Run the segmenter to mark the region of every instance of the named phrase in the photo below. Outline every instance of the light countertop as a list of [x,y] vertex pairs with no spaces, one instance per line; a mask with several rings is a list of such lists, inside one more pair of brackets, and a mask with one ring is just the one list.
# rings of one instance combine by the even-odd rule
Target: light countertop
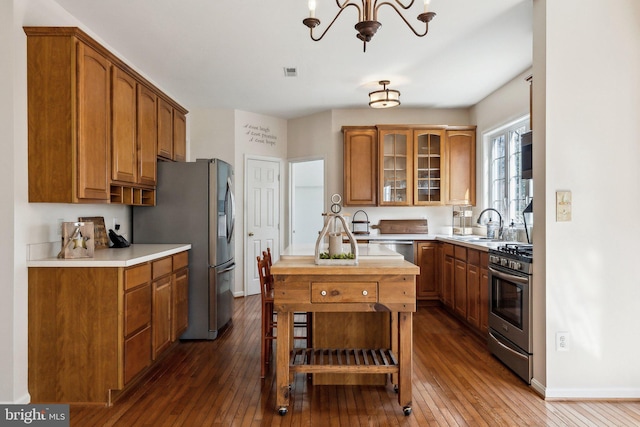
[[[387,260],[391,261],[398,260],[404,260],[402,255],[386,247],[380,245],[358,244],[358,251],[359,259],[380,260]],[[284,260],[289,259],[303,257],[310,258],[314,258],[315,254],[315,244],[292,244],[283,251],[280,255],[280,259]],[[343,246],[344,251],[350,251],[350,247],[348,243],[344,243]],[[327,251],[327,245],[326,244],[320,251]]]
[[125,248],[114,248],[94,250],[94,258],[80,258],[70,259],[48,258],[27,261],[27,267],[128,267],[181,252],[191,249],[191,244],[133,244],[129,247]]

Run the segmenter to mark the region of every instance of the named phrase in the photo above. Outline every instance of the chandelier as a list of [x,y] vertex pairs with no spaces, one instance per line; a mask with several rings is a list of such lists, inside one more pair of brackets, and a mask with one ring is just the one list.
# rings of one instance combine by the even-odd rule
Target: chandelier
[[390,89],[385,88],[391,82],[387,80],[383,80],[378,83],[383,86],[383,89],[375,91],[369,93],[369,97],[370,101],[369,103],[370,107],[375,108],[389,108],[394,107],[400,105],[400,92],[396,90]]
[[377,19],[378,9],[383,6],[390,6],[413,32],[416,36],[421,37],[425,36],[428,32],[429,23],[436,14],[428,11],[430,0],[424,0],[424,12],[418,15],[417,19],[425,24],[424,31],[420,33],[415,29],[403,15],[403,11],[409,10],[413,5],[416,0],[411,0],[408,4],[404,4],[401,0],[377,1],[379,0],[360,0],[361,6],[354,0],[335,0],[339,10],[331,22],[325,29],[319,37],[314,37],[313,30],[319,25],[321,21],[315,17],[316,0],[308,0],[310,16],[303,20],[303,24],[307,26],[310,30],[310,36],[312,40],[317,41],[321,40],[337,19],[347,7],[355,7],[358,11],[358,21],[355,27],[357,31],[356,37],[364,42],[364,51],[366,51],[366,43],[370,41],[382,24]]

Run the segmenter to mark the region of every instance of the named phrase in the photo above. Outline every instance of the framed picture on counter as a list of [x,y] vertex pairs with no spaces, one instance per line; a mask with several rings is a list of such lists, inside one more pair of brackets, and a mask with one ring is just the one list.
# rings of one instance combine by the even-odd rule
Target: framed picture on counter
[[109,248],[109,240],[105,226],[104,217],[79,217],[78,220],[80,222],[92,222],[94,225],[94,231],[95,249],[102,249]]

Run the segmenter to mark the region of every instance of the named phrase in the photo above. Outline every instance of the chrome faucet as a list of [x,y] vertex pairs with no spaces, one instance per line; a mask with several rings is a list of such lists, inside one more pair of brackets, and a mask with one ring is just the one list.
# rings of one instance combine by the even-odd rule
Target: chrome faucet
[[480,224],[480,221],[484,213],[488,211],[493,211],[498,214],[499,220],[499,222],[498,239],[502,239],[503,231],[503,222],[502,217],[499,211],[493,208],[487,208],[482,211],[479,215],[477,220],[477,224]]

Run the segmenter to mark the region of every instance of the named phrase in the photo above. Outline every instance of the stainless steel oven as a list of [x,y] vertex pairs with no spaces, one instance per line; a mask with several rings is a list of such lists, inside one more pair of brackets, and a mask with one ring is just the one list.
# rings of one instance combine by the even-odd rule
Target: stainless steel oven
[[489,334],[488,341],[490,351],[526,382],[530,383],[532,376],[532,364],[533,350],[531,329],[532,325],[532,298],[531,289],[532,249],[531,245],[509,244],[490,251],[489,260]]

